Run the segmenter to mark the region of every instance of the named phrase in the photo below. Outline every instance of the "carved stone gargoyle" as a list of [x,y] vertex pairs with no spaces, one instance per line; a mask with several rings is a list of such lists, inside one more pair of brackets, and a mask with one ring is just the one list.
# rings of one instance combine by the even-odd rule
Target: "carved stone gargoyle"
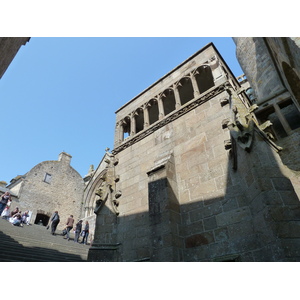
[[248,123],[243,125],[238,121],[237,120],[235,124],[231,122],[227,126],[232,136],[236,141],[239,146],[245,150],[245,151],[250,152],[251,147],[253,140],[253,135],[254,123],[251,119]]
[[[231,137],[235,140],[236,144],[246,151],[250,152],[253,141],[254,134],[254,130],[260,134],[265,140],[268,144],[269,143],[277,152],[283,149],[277,145],[271,140],[271,136],[265,133],[264,130],[273,124],[269,121],[268,121],[263,124],[259,125],[257,120],[253,112],[258,108],[257,104],[253,104],[252,106],[248,107],[244,104],[236,93],[231,89],[227,90],[231,100],[231,105],[232,115],[230,119],[225,119],[222,123],[222,128],[229,128]],[[235,152],[236,150],[232,149],[232,145],[232,141],[225,141],[225,149],[231,149]],[[236,157],[236,153],[233,153],[235,158]]]

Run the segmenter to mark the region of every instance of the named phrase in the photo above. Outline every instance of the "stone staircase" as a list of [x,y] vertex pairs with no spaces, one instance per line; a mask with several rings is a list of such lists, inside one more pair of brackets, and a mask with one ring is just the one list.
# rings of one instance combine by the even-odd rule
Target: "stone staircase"
[[74,233],[69,234],[71,238],[68,242],[61,234],[61,230],[58,229],[55,236],[51,235],[51,231],[46,229],[46,227],[39,225],[24,225],[23,227],[15,226],[0,217],[0,262],[82,262],[87,261],[88,251],[90,246],[77,243],[74,243]]

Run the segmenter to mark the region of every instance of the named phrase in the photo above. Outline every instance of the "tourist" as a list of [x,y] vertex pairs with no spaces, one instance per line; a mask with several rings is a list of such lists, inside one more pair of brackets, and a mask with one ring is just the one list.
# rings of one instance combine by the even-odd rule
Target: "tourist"
[[86,220],[85,225],[82,236],[83,236],[82,242],[81,243],[86,245],[87,243],[87,241],[89,233],[89,222],[87,221]]
[[10,215],[11,217],[18,213],[19,212],[20,212],[18,207],[16,207],[11,213]]
[[82,220],[80,220],[76,225],[75,231],[75,235],[74,242],[78,243],[80,241],[78,241],[80,233],[81,233],[82,227]]
[[74,223],[73,215],[69,215],[71,216],[67,219],[66,228],[67,231],[65,239],[67,239],[69,242],[70,238],[70,231],[73,227]]
[[51,234],[54,235],[55,235],[55,233],[58,223],[59,225],[60,219],[60,218],[58,214],[58,211],[55,211],[50,221],[52,222],[51,225]]
[[10,208],[8,204],[3,211],[1,215],[3,219],[8,220],[10,216]]
[[1,196],[0,205],[0,215],[1,215],[3,211],[6,207],[8,203],[8,201],[12,201],[10,193],[7,191]]
[[10,223],[15,226],[22,226],[20,227],[24,226],[22,224],[22,219],[21,212],[17,212],[17,213],[10,217],[9,220]]
[[29,211],[25,211],[22,215],[22,219],[20,220],[22,220],[22,224],[30,225],[29,224]]

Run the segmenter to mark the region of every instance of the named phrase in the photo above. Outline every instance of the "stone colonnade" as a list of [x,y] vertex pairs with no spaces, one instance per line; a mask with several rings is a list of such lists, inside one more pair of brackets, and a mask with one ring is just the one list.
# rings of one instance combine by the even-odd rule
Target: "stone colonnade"
[[204,64],[187,74],[160,93],[144,103],[139,107],[130,113],[118,122],[116,123],[117,137],[117,145],[121,144],[127,137],[132,137],[139,132],[147,128],[154,123],[162,119],[172,112],[179,109],[188,102],[196,99],[203,93],[214,86],[216,79],[223,75],[218,61],[216,58],[212,58],[213,64]]

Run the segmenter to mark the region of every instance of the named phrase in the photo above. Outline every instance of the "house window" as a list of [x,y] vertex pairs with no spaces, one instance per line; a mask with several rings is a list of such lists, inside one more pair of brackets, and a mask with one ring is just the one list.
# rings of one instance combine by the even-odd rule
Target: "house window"
[[46,173],[44,178],[44,182],[50,184],[51,183],[52,175],[48,173]]

